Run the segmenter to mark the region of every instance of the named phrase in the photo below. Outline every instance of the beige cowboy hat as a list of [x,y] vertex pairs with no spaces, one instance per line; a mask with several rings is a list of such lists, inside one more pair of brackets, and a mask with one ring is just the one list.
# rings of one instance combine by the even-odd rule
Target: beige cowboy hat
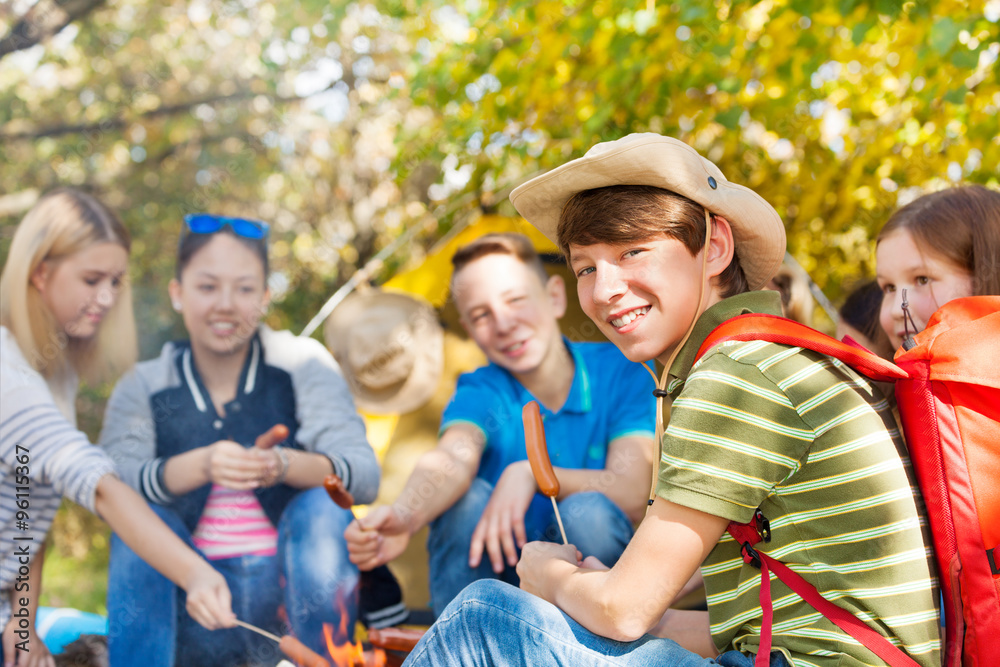
[[729,182],[715,164],[704,158],[688,145],[676,139],[653,133],[639,133],[595,145],[583,156],[522,184],[511,192],[510,201],[521,215],[550,239],[558,243],[557,229],[560,216],[567,202],[578,192],[614,185],[645,185],[659,187],[687,197],[730,222],[741,266],[752,290],[761,289],[777,271],[784,257],[786,242],[784,226],[776,210],[755,192],[743,186]]
[[371,289],[352,294],[335,309],[325,324],[324,335],[326,343],[341,367],[359,408],[371,414],[400,414],[416,410],[433,397],[443,370],[443,332],[433,308],[423,300],[406,294]]

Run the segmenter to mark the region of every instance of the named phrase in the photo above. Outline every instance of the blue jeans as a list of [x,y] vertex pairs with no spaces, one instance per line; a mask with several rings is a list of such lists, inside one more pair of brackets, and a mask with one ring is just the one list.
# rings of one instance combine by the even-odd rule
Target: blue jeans
[[[460,591],[473,582],[482,579],[499,579],[515,586],[519,583],[515,568],[509,566],[499,575],[495,573],[485,552],[479,567],[469,568],[468,561],[472,534],[489,500],[494,486],[477,477],[465,495],[431,524],[428,540],[430,590],[432,609],[438,617]],[[633,535],[633,525],[625,513],[604,495],[597,492],[585,492],[571,495],[558,503],[568,540],[577,547],[584,556],[594,556],[610,567],[617,561]],[[531,512],[526,518],[525,530],[529,540],[562,542],[554,512],[550,510],[542,523],[531,521]]]
[[[591,633],[554,606],[530,594],[498,581],[479,581],[466,588],[444,611],[410,654],[403,666],[410,667],[453,665],[466,667],[475,665],[536,667],[548,665],[619,665],[631,667],[753,667],[754,655],[728,651],[714,659],[704,658],[684,649],[672,640],[646,636],[633,642],[619,642]],[[784,655],[776,651],[771,654],[770,667],[789,667]]]
[[[326,654],[322,624],[331,623],[337,644],[352,638],[357,614],[358,569],[349,562],[343,532],[352,519],[351,513],[334,505],[322,487],[300,492],[285,509],[278,526],[279,539],[277,556],[245,556],[208,562],[223,574],[232,593],[233,610],[239,619],[278,635],[292,633],[311,649]],[[254,665],[274,666],[283,656],[274,642],[241,627],[209,631],[197,624],[185,611],[185,592],[150,567],[116,536],[112,536],[108,586],[109,656],[112,667],[146,667]],[[193,549],[191,535],[177,515],[164,507],[152,505],[154,512]],[[348,634],[337,637],[342,621]],[[278,610],[283,606],[287,624]],[[346,609],[348,618],[342,619],[341,609]]]

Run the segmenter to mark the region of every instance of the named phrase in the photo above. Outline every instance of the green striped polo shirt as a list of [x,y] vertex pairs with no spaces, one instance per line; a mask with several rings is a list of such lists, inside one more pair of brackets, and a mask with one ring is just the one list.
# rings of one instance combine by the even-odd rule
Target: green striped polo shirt
[[[900,457],[902,442],[888,403],[878,389],[837,360],[800,348],[757,341],[721,344],[691,367],[696,351],[711,330],[726,319],[748,312],[781,314],[776,292],[753,292],[726,299],[704,312],[672,369],[674,402],[662,445],[657,494],[670,501],[734,521],[748,522],[758,506],[771,523],[772,539],[756,548],[787,564],[827,597],[890,639],[923,666],[940,665],[940,648],[937,584],[907,472]],[[703,564],[712,635],[718,650],[757,651],[762,618],[759,596],[760,570],[743,563],[737,543],[726,533]],[[823,617],[771,574],[771,594],[774,606],[773,648],[784,652],[796,667],[840,667],[883,664],[876,656]]]

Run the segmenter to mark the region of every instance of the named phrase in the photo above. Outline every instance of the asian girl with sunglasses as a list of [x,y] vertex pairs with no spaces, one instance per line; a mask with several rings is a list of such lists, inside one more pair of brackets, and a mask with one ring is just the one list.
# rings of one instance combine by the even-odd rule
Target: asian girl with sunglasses
[[[273,330],[260,322],[269,302],[266,223],[200,214],[186,217],[178,249],[176,273],[168,288],[172,304],[183,320],[190,339],[166,344],[158,358],[142,362],[117,385],[109,401],[101,442],[115,459],[123,479],[153,503],[154,510],[183,539],[203,554],[231,585],[236,616],[277,635],[290,633],[315,651],[325,652],[323,624],[330,624],[338,644],[349,639],[357,613],[358,570],[349,562],[342,534],[353,516],[330,501],[322,485],[326,474],[337,473],[358,502],[372,501],[377,491],[380,471],[347,387],[331,355],[316,341]],[[117,666],[274,665],[280,658],[276,644],[241,627],[208,633],[177,613],[184,594],[147,566],[116,536],[112,541],[108,599],[111,663]],[[288,437],[275,446],[271,430],[278,423],[288,428]]]
[[60,189],[42,197],[21,222],[14,235],[0,282],[0,493],[0,549],[2,553],[0,609],[4,665],[48,667],[56,663],[36,634],[35,623],[46,537],[62,498],[67,497],[104,518],[151,572],[186,591],[186,608],[190,618],[209,629],[233,626],[229,591],[223,577],[164,525],[136,493],[116,477],[114,462],[76,429],[75,400],[79,377],[92,382],[115,375],[133,363],[137,344],[126,275],[130,238],[118,217],[95,198],[78,190]]

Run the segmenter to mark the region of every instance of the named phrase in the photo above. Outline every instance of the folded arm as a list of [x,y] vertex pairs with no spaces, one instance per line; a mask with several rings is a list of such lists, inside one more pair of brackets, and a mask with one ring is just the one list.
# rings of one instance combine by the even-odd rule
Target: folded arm
[[533,542],[525,547],[518,568],[522,588],[556,605],[592,632],[619,641],[632,641],[651,631],[664,633],[702,655],[715,655],[706,617],[667,611],[668,607],[714,547],[725,530],[728,520],[675,504],[658,497],[615,567],[607,570],[588,569],[576,566],[574,547]]

